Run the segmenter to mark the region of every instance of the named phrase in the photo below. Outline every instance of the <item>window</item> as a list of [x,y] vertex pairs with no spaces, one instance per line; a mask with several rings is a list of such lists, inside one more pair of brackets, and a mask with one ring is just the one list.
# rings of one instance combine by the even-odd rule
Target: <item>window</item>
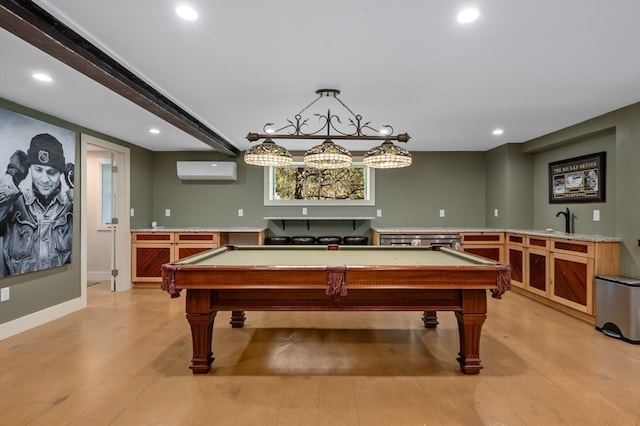
[[265,168],[265,205],[344,205],[348,206],[369,205],[374,205],[374,171],[360,163],[354,163],[350,168],[336,169],[318,169],[306,167],[302,162],[296,162],[289,166]]
[[100,227],[108,227],[112,221],[112,191],[111,184],[112,186],[111,163],[100,162],[100,180],[101,208],[100,219],[101,217]]

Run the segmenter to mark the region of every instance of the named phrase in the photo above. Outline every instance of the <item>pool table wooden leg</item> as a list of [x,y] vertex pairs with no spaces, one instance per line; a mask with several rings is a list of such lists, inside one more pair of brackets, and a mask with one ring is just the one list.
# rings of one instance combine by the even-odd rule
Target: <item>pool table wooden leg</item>
[[423,313],[423,317],[422,317],[425,329],[426,328],[436,328],[439,323],[437,317],[437,311],[424,311]]
[[205,374],[209,371],[214,360],[212,349],[212,335],[214,322],[217,312],[213,310],[211,300],[214,296],[213,291],[207,290],[187,290],[186,307],[186,316],[191,328],[192,342],[193,351],[190,367],[192,370],[193,374]]
[[482,326],[486,318],[486,290],[465,290],[463,296],[462,311],[455,311],[459,330],[460,348],[459,355],[457,359],[463,372],[467,374],[478,374],[479,370],[483,368],[480,358],[480,339]]
[[232,311],[230,322],[232,328],[243,328],[245,322],[246,316],[244,311]]

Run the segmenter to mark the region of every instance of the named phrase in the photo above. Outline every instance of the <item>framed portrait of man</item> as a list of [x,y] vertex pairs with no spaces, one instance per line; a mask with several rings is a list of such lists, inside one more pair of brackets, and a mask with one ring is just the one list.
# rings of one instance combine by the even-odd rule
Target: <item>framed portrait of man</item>
[[72,261],[73,216],[76,132],[0,107],[0,277],[15,275],[62,266]]

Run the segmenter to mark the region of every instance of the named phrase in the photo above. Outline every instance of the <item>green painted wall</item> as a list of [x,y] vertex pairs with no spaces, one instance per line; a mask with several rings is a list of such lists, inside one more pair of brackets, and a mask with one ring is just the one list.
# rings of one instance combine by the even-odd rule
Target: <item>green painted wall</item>
[[[376,171],[375,206],[335,207],[308,207],[308,216],[347,216],[376,217],[376,209],[382,210],[382,216],[371,222],[358,221],[354,231],[352,221],[341,221],[335,222],[313,221],[308,231],[306,221],[287,221],[283,230],[280,221],[267,223],[263,218],[277,216],[301,216],[301,207],[264,206],[264,170],[260,167],[245,165],[241,158],[233,159],[220,154],[208,153],[163,152],[154,154],[153,179],[154,183],[153,220],[157,221],[159,226],[172,227],[250,227],[268,226],[272,234],[343,235],[362,235],[368,232],[370,227],[386,227],[407,226],[420,227],[485,226],[485,178],[484,153],[476,152],[413,152],[414,164],[409,168]],[[181,181],[176,174],[176,162],[185,160],[237,161],[238,167],[237,182]],[[439,217],[439,209],[445,209],[445,218]],[[165,217],[165,209],[171,209],[171,217]],[[239,208],[244,209],[244,217],[238,217]],[[150,227],[150,222],[143,227]]]
[[[573,217],[573,232],[581,234],[615,235],[616,184],[615,177],[616,164],[615,133],[593,136],[572,144],[534,155],[534,163],[533,197],[534,201],[533,216],[533,229],[543,230],[547,228],[564,231],[565,222],[563,216],[556,217],[556,213],[564,210],[568,207]],[[606,162],[607,177],[614,177],[606,179],[606,201],[595,203],[578,203],[550,204],[548,200],[548,163],[556,161],[603,151],[607,153]],[[593,209],[600,210],[601,221],[593,221]]]
[[[529,229],[533,228],[533,200],[530,189],[533,185],[533,159],[531,155],[523,152],[522,144],[507,144],[486,152],[486,168],[487,182],[486,201],[487,207],[486,218],[486,226],[497,228]],[[495,216],[495,209],[498,209],[498,217]]]
[[[607,198],[605,203],[574,204],[570,209],[575,210],[577,218],[576,225],[576,232],[597,233],[616,236],[622,239],[620,254],[620,273],[625,276],[640,277],[640,179],[638,175],[638,165],[640,161],[640,102],[527,142],[523,145],[524,151],[535,156],[536,182],[534,189],[534,227],[545,228],[562,205],[555,204],[549,207],[546,191],[542,189],[542,180],[546,181],[545,162],[555,161],[576,155],[607,151]],[[598,223],[592,222],[592,212],[593,208],[600,208],[602,221]],[[556,223],[549,227],[557,229],[562,225]]]

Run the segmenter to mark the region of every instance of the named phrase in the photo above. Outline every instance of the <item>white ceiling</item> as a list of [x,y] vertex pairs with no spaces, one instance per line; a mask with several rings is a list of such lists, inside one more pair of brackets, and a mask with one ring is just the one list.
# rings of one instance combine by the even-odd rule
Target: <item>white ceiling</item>
[[[510,142],[524,142],[640,100],[640,1],[636,0],[386,0],[327,0],[320,2],[297,0],[184,0],[198,10],[200,18],[193,22],[181,20],[173,12],[178,0],[39,0],[35,2],[243,151],[251,145],[245,138],[248,131],[260,132],[267,121],[283,125],[315,98],[317,88],[341,89],[340,98],[355,112],[374,125],[390,124],[397,133],[408,132],[412,138],[406,146],[411,151],[462,150],[486,150]],[[182,150],[212,150],[208,145],[185,133],[0,28],[0,97],[155,151]],[[457,12],[470,4],[482,12],[478,21],[464,26],[455,21]],[[50,73],[55,82],[43,85],[29,77],[35,71]],[[319,142],[282,141],[291,150],[306,149]],[[342,142],[349,150],[362,151],[371,148],[366,142]],[[345,121],[347,117],[337,103],[321,104],[324,114],[328,107]],[[491,135],[496,126],[505,129],[502,136]],[[149,127],[160,128],[160,135],[148,134]]]

